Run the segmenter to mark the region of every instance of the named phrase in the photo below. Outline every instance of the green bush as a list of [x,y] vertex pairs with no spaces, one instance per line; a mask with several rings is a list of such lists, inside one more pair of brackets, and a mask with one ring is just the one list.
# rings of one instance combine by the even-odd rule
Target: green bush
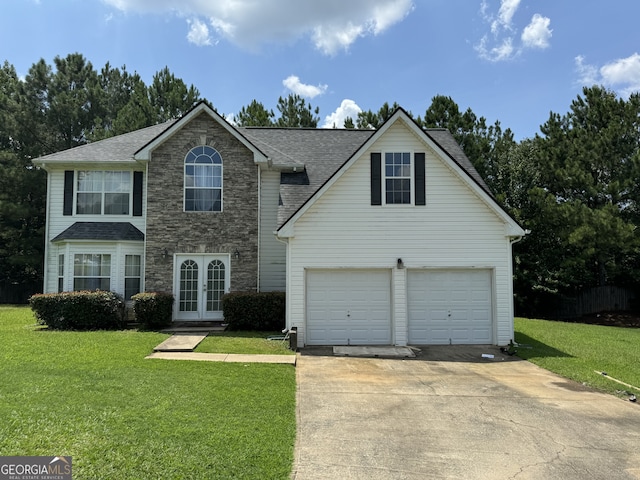
[[110,330],[124,328],[126,324],[124,308],[125,304],[121,296],[113,292],[103,291],[82,291],[78,292],[67,292],[52,294],[37,294],[30,297],[29,304],[40,324],[47,325],[50,329],[65,330]]
[[222,302],[224,318],[228,325],[228,330],[242,330],[271,331],[282,330],[285,326],[285,302],[286,298],[284,292],[234,292],[223,296]]
[[136,321],[140,323],[144,328],[153,330],[166,327],[170,325],[172,321],[172,310],[175,297],[171,294],[163,292],[144,292],[132,296],[134,310]]

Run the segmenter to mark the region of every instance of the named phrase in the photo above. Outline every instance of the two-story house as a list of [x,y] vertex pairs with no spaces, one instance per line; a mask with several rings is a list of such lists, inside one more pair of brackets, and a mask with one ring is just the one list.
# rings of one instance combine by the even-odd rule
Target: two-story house
[[287,291],[287,327],[298,327],[298,345],[507,344],[513,337],[512,264],[511,244],[526,232],[503,210],[448,131],[440,129],[421,129],[401,108],[377,130],[257,128],[232,126],[203,102],[179,119],[35,159],[34,163],[48,171],[45,292],[93,289],[113,290],[128,298],[139,291],[166,291],[175,294],[174,318],[177,322],[222,319],[221,298],[228,291]]

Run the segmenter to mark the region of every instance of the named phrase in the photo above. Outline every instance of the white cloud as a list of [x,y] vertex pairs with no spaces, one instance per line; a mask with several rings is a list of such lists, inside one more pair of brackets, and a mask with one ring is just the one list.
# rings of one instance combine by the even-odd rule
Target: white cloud
[[303,97],[312,98],[322,94],[327,90],[328,86],[326,85],[321,85],[315,86],[302,83],[298,76],[292,75],[283,80],[283,85],[294,93]]
[[344,128],[344,122],[347,117],[349,117],[354,121],[354,125],[357,121],[358,115],[362,110],[353,100],[348,99],[344,99],[339,107],[332,113],[326,116],[322,128]]
[[599,68],[596,66],[585,63],[585,57],[580,55],[575,58],[575,64],[578,75],[578,83],[584,86],[590,86],[596,84],[600,84],[613,89],[623,96],[627,96],[635,92],[640,92],[640,55],[636,52],[628,57],[617,59],[606,64]]
[[521,35],[521,39],[525,47],[532,48],[539,48],[544,49],[550,46],[549,41],[552,35],[552,30],[549,28],[550,24],[550,20],[548,17],[544,17],[537,13],[533,15],[530,24],[526,26]]
[[600,82],[598,70],[597,66],[586,64],[585,61],[585,57],[581,55],[575,57],[574,61],[577,73],[578,73],[578,80],[577,80],[580,85],[587,85],[589,86]]
[[501,0],[501,5],[499,10],[497,19],[492,22],[491,26],[491,30],[494,34],[498,33],[501,28],[512,29],[512,20],[520,4],[520,0]]
[[516,25],[515,16],[520,6],[521,0],[500,0],[500,6],[496,15],[491,14],[488,0],[482,0],[480,7],[480,15],[485,23],[490,26],[490,33],[485,34],[474,48],[481,58],[493,62],[507,61],[517,57],[527,48],[538,48],[543,49],[549,47],[552,31],[549,27],[551,20],[537,13],[533,15],[530,23],[524,27],[520,36],[520,43],[514,42],[515,32],[520,28]]
[[481,40],[479,44],[475,46],[475,50],[479,53],[480,57],[491,62],[497,62],[511,59],[517,53],[514,53],[513,41],[511,37],[502,38],[502,43],[492,47],[488,46],[489,39],[485,36]]
[[266,43],[294,41],[309,36],[317,49],[329,56],[349,48],[358,38],[370,35],[378,35],[404,19],[414,9],[413,0],[324,0],[320,2],[293,0],[219,0],[215,1],[199,0],[101,0],[123,12],[168,13],[191,18],[207,18],[210,25],[226,40],[247,49],[255,49]]
[[202,46],[211,45],[211,41],[208,28],[206,24],[197,19],[191,19],[186,21],[190,26],[187,36],[188,41],[198,46]]

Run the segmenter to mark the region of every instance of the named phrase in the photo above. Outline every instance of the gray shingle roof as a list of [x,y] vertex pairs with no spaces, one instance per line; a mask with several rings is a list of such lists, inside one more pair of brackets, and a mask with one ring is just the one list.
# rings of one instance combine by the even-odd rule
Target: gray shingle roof
[[254,142],[267,154],[274,164],[286,164],[291,159],[298,160],[305,165],[306,171],[297,173],[281,173],[280,197],[281,203],[278,214],[278,222],[279,226],[300,208],[376,131],[370,130],[340,129],[305,129],[283,128],[241,128],[244,135]]
[[[327,182],[376,131],[372,130],[252,127],[239,127],[238,132],[267,156],[272,164],[285,170],[281,173],[280,200],[278,215],[278,226],[282,226],[319,188]],[[134,154],[159,136],[179,120],[173,120],[168,122],[38,158],[34,162],[38,164],[55,163],[117,162],[133,161]],[[424,132],[484,190],[493,197],[491,191],[464,153],[450,132],[444,129],[428,129]],[[68,235],[90,235],[86,230],[88,223],[77,223],[56,238],[57,240],[76,238]],[[102,240],[109,233],[101,229]],[[94,239],[94,237],[85,237],[82,239]],[[84,225],[74,229],[75,225]]]
[[128,222],[76,222],[54,238],[52,242],[71,240],[95,240],[118,241],[144,241],[144,234],[132,224]]
[[167,122],[109,138],[47,155],[34,160],[34,163],[40,164],[52,162],[67,163],[99,161],[100,162],[114,162],[133,161],[133,156],[136,151],[159,135],[176,121],[174,120]]

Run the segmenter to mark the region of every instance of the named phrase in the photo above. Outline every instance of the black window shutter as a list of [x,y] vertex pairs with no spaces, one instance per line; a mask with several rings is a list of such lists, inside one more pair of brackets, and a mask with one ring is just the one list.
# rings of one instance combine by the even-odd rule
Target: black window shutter
[[415,176],[415,205],[426,205],[425,180],[425,153],[415,153],[414,157],[415,163]]
[[63,215],[68,216],[73,214],[73,199],[74,175],[74,171],[68,171],[68,170],[64,172],[64,190],[63,211]]
[[143,172],[133,172],[133,216],[142,216],[142,192],[143,184],[142,186],[143,178]]
[[382,170],[381,159],[381,153],[371,153],[371,205],[382,205],[382,181],[381,174],[382,176],[381,168]]

